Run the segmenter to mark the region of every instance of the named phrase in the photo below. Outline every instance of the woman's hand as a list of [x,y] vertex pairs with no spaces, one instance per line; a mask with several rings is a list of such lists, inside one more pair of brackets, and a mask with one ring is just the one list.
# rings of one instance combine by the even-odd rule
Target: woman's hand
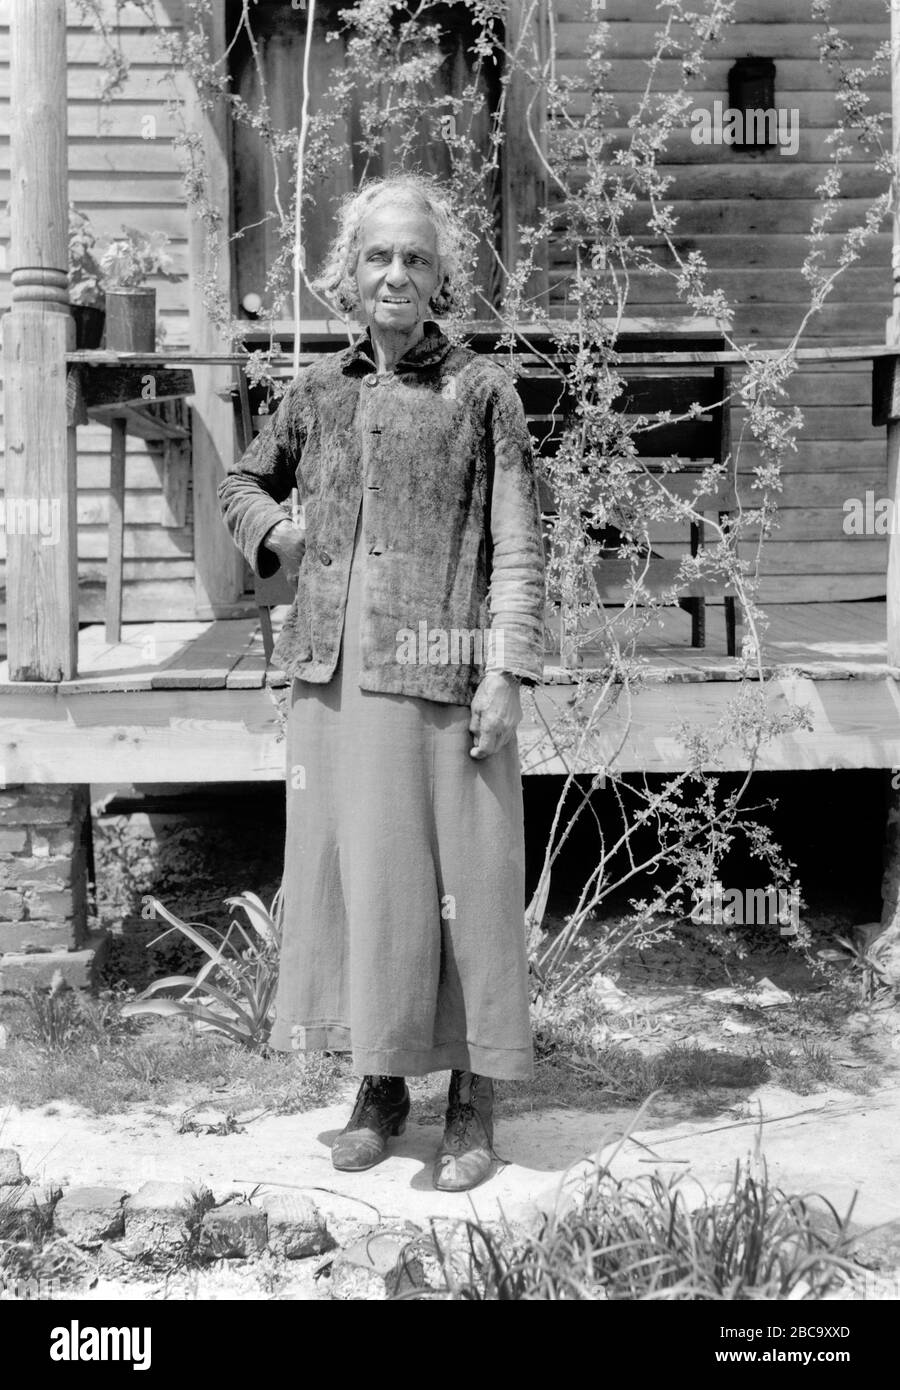
[[518,679],[506,672],[492,671],[485,674],[472,700],[469,728],[475,737],[475,743],[469,754],[473,759],[482,760],[490,756],[511,740],[522,717]]
[[267,534],[263,543],[278,559],[286,578],[291,582],[296,582],[306,545],[304,528],[295,527],[290,521],[286,520],[276,524]]

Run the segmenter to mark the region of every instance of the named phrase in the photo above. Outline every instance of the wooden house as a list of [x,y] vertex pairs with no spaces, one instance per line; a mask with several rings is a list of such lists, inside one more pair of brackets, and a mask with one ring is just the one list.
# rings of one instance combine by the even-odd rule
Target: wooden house
[[[101,101],[103,43],[78,6],[61,0],[0,0],[0,175],[11,210],[0,281],[4,326],[5,486],[10,497],[24,482],[64,501],[62,545],[42,550],[37,538],[6,535],[8,663],[0,690],[0,783],[76,787],[98,781],[276,780],[283,776],[282,748],[269,695],[255,600],[243,565],[222,525],[214,489],[237,448],[232,366],[205,313],[199,278],[214,248],[185,199],[168,104],[171,82],[193,111],[211,197],[223,215],[217,284],[235,309],[260,286],[271,249],[263,226],[230,245],[226,234],[267,204],[266,172],[248,132],[198,101],[184,73],[173,76],[143,5],[113,6],[117,40],[131,67],[110,101]],[[779,769],[900,766],[896,546],[890,535],[847,535],[844,526],[847,499],[894,496],[892,399],[873,422],[872,361],[893,363],[891,229],[884,226],[806,330],[804,358],[790,388],[806,419],[798,448],[786,460],[778,531],[765,550],[761,599],[772,619],[766,661],[783,667],[771,697],[810,704],[814,726],[768,744],[760,765]],[[689,126],[676,134],[667,153],[680,250],[701,249],[736,308],[734,336],[763,350],[789,343],[810,300],[801,269],[838,110],[835,75],[819,59],[806,0],[737,0],[736,16],[696,85],[696,110],[729,103],[729,76],[739,59],[770,59],[776,106],[796,115],[795,142],[751,149],[694,141]],[[67,424],[66,385],[77,362],[67,330],[65,225],[67,198],[89,214],[102,235],[128,224],[167,232],[182,279],[157,285],[166,346],[154,364],[193,372],[190,436],[176,444],[124,432],[124,458],[111,461],[109,424],[95,415],[76,429]],[[705,649],[691,649],[689,618],[676,610],[663,638],[648,650],[658,677],[638,696],[619,765],[628,770],[675,771],[685,756],[671,729],[681,716],[715,721],[733,690],[734,663],[714,622]],[[289,127],[297,120],[305,6],[257,0],[253,16],[277,120]],[[624,119],[635,109],[661,17],[654,0],[605,0],[613,84]],[[513,85],[498,208],[498,238],[509,250],[518,221],[549,193],[519,118],[526,95]],[[544,0],[544,23],[553,33],[559,74],[583,73],[590,0]],[[885,175],[860,148],[850,158],[827,250],[885,187]],[[891,36],[884,0],[834,0],[833,15],[863,58]],[[678,308],[668,279],[648,275],[635,280],[630,311],[666,341]],[[346,156],[307,231],[307,263],[314,264],[328,242],[330,195],[352,187],[356,172],[350,139]],[[314,46],[312,98],[341,60],[340,46],[323,38],[341,5],[322,0]],[[563,768],[530,725],[520,735],[526,772],[558,772]],[[223,0],[205,18],[214,52],[223,54],[241,4]],[[121,557],[122,641],[107,642],[101,624]],[[256,74],[239,43],[228,51],[232,85],[252,99]],[[551,256],[545,282],[551,305],[562,305],[567,265]],[[175,31],[182,22],[182,0],[153,0],[158,23]],[[541,701],[564,699],[566,676],[553,655]],[[890,76],[871,89],[874,111],[891,109]],[[447,56],[449,92],[466,61],[463,43]],[[673,59],[661,63],[661,86],[675,87],[681,66]],[[511,0],[506,25],[514,33],[525,3]],[[636,209],[633,229],[647,240],[646,209]],[[124,515],[116,503],[116,470],[124,471]]]

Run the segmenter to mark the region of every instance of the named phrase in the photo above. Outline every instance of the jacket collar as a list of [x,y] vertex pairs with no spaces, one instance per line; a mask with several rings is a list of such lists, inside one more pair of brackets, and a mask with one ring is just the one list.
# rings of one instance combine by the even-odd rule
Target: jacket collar
[[[435,321],[425,320],[424,335],[396,364],[395,371],[417,370],[433,366],[442,361],[452,346]],[[369,371],[374,370],[375,358],[370,329],[367,329],[359,338],[340,354],[342,370],[347,371],[360,366]]]

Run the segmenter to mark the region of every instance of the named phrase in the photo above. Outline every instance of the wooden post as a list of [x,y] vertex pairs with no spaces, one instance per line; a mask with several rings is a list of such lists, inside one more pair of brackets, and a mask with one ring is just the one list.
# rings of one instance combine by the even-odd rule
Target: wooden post
[[[887,626],[887,654],[889,664],[900,667],[900,537],[893,526],[889,537],[886,594]],[[887,342],[897,346],[900,356],[900,190],[895,172],[894,183],[892,269],[892,314],[887,324]],[[891,0],[892,96],[892,148],[896,172],[900,158],[900,0]],[[897,517],[900,498],[900,418],[887,418],[887,494],[893,501],[893,515]]]
[[[892,304],[892,314],[887,323],[886,342],[897,346],[898,356],[878,365],[874,374],[873,419],[887,424],[887,495],[892,501],[891,515],[896,519],[900,500],[900,401],[898,395],[900,360],[900,179],[898,175],[900,155],[900,0],[891,0],[891,62],[893,185]],[[887,781],[887,819],[882,888],[881,935],[873,950],[891,980],[900,984],[900,795],[893,787],[893,770],[884,774]],[[894,524],[889,533],[886,585],[887,658],[889,665],[900,668],[900,537]]]
[[[235,454],[235,423],[232,403],[216,394],[232,384],[228,367],[197,367],[196,391],[192,404],[192,443],[196,614],[200,617],[226,617],[242,602],[244,563],[223,523],[216,490]],[[233,344],[224,339],[210,319],[204,301],[204,281],[213,275],[217,289],[231,305],[233,280],[230,235],[232,209],[231,130],[226,104],[220,99],[209,109],[192,88],[187,94],[188,125],[201,136],[207,200],[222,217],[211,244],[209,227],[198,215],[191,215],[189,229],[191,342],[194,350],[203,353],[230,352]],[[225,5],[215,5],[195,19],[206,35],[212,62],[223,59],[226,51]]]
[[110,476],[106,594],[106,611],[105,634],[108,642],[117,643],[121,641],[124,549],[124,520],[127,419],[116,416],[110,421],[111,437]]
[[[503,148],[502,255],[507,270],[513,270],[521,250],[520,227],[534,227],[547,206],[548,192],[546,172],[527,132],[529,123],[543,149],[546,145],[546,101],[543,84],[536,84],[519,71],[513,71],[508,85],[505,127],[507,137]],[[539,56],[546,56],[547,50],[545,0],[536,7],[533,19],[534,35],[523,35],[526,0],[511,0],[507,12],[505,41],[507,50],[514,53],[521,42],[523,59],[536,47]],[[545,240],[534,251],[535,266],[524,292],[537,311],[546,311],[549,302],[548,249]]]
[[75,430],[67,424],[65,352],[74,347],[74,323],[69,313],[67,270],[68,260],[66,0],[12,0],[10,77],[11,225],[12,307],[3,320],[7,557],[7,614],[10,679],[59,681],[76,675],[77,598]]

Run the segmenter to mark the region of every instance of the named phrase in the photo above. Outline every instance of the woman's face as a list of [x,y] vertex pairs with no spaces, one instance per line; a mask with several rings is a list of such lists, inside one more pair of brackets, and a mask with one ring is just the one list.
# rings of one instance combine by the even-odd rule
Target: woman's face
[[362,314],[369,327],[410,333],[428,317],[430,300],[442,281],[435,230],[428,216],[414,210],[386,205],[375,209],[364,219],[360,229],[360,244],[356,275]]

